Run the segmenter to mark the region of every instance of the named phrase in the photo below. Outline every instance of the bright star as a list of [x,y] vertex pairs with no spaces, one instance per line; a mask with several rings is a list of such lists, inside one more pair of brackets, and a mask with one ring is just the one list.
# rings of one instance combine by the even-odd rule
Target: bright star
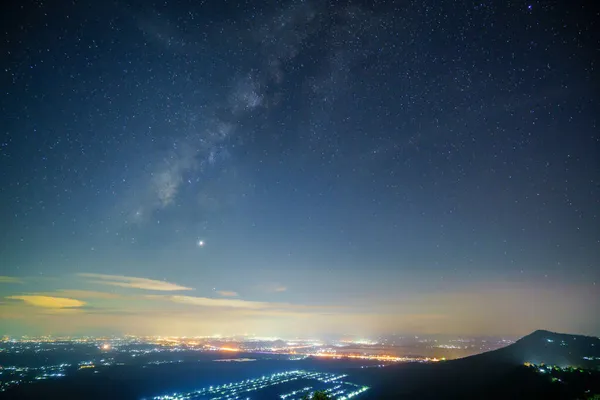
[[198,242],[198,246],[201,247],[203,247],[205,243],[204,242],[203,240],[199,240]]

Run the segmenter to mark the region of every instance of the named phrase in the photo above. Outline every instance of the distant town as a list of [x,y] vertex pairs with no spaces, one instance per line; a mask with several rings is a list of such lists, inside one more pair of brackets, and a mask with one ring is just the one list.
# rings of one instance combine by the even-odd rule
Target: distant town
[[300,360],[308,358],[351,359],[365,362],[360,368],[381,368],[394,363],[409,362],[419,362],[426,363],[457,358],[493,350],[513,343],[513,339],[495,338],[439,338],[415,336],[390,336],[373,339],[363,338],[343,338],[327,341],[312,339],[289,339],[243,335],[227,337],[218,335],[194,337],[135,336],[129,335],[121,337],[106,336],[102,337],[55,337],[51,336],[33,337],[3,337],[0,342],[0,353],[4,360],[0,366],[0,391],[29,382],[61,378],[73,372],[98,373],[114,365],[138,365],[147,366],[191,362],[197,355],[212,356],[219,362],[246,362],[255,361],[256,357],[292,360]]

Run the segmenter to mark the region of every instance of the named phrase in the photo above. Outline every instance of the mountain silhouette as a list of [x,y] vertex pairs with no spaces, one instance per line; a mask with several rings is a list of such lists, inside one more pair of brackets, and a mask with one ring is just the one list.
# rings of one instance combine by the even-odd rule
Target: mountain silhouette
[[537,330],[504,348],[460,359],[432,364],[399,364],[384,369],[366,399],[476,399],[480,398],[495,399],[530,399],[534,398],[555,399],[568,399],[575,398],[591,388],[600,389],[600,373],[595,373],[592,383],[597,379],[599,383],[595,386],[584,379],[573,384],[552,384],[550,378],[524,365],[526,363],[556,365],[564,368],[570,366],[591,369],[600,367],[600,338],[558,333],[542,330]]
[[536,331],[503,348],[453,361],[455,363],[488,363],[518,365],[526,363],[557,365],[561,367],[566,367],[570,366],[586,368],[593,368],[600,364],[600,338],[587,336],[551,332],[544,330],[536,330]]

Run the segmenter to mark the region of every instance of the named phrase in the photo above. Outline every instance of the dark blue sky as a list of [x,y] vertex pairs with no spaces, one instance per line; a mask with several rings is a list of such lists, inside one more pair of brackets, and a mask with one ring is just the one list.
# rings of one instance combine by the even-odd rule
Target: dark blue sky
[[[139,316],[139,332],[180,334],[247,331],[280,334],[348,332],[524,333],[536,327],[599,334],[600,321],[592,306],[600,301],[600,150],[597,16],[581,2],[565,4],[542,2],[311,2],[77,2],[58,5],[40,1],[16,3],[6,8],[1,62],[0,239],[2,314],[13,332],[96,332],[100,321],[117,333],[134,329],[119,317],[127,313]],[[181,322],[201,315],[207,323],[200,327]],[[24,308],[40,323],[17,319]]]

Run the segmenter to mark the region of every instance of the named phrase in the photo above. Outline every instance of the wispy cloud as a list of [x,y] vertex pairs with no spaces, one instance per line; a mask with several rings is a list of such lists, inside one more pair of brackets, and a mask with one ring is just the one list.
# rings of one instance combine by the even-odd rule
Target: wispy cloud
[[152,299],[165,300],[181,304],[185,304],[206,307],[233,308],[241,309],[260,310],[296,309],[306,309],[311,308],[306,306],[284,303],[253,301],[238,299],[227,299],[177,295],[150,295],[145,297]]
[[23,283],[23,282],[20,278],[8,276],[0,276],[0,283]]
[[98,284],[122,287],[158,291],[176,291],[193,290],[195,289],[168,282],[144,278],[125,276],[88,273],[79,273],[78,276],[84,278],[90,279],[90,282]]
[[57,297],[41,295],[17,295],[13,296],[8,296],[5,298],[13,300],[21,300],[27,304],[32,306],[55,309],[72,308],[83,307],[86,303],[82,301],[75,299],[63,297]]
[[265,291],[268,292],[284,292],[288,290],[288,288],[284,285],[277,283],[272,283],[263,286],[261,284],[260,289]]
[[226,297],[238,297],[239,295],[238,293],[234,291],[220,290],[216,292],[221,296]]
[[[317,305],[307,305],[286,303],[272,302],[255,301],[236,299],[213,298],[178,295],[149,295],[144,297],[149,299],[166,301],[193,306],[198,306],[204,308],[216,308],[236,310],[236,312],[243,312],[247,315],[261,316],[270,315],[291,315],[310,314],[314,315],[330,312],[337,308]],[[342,310],[337,307],[338,312]]]
[[116,299],[121,298],[124,296],[115,293],[96,291],[89,290],[69,289],[61,289],[54,292],[59,295],[73,298],[88,299]]

